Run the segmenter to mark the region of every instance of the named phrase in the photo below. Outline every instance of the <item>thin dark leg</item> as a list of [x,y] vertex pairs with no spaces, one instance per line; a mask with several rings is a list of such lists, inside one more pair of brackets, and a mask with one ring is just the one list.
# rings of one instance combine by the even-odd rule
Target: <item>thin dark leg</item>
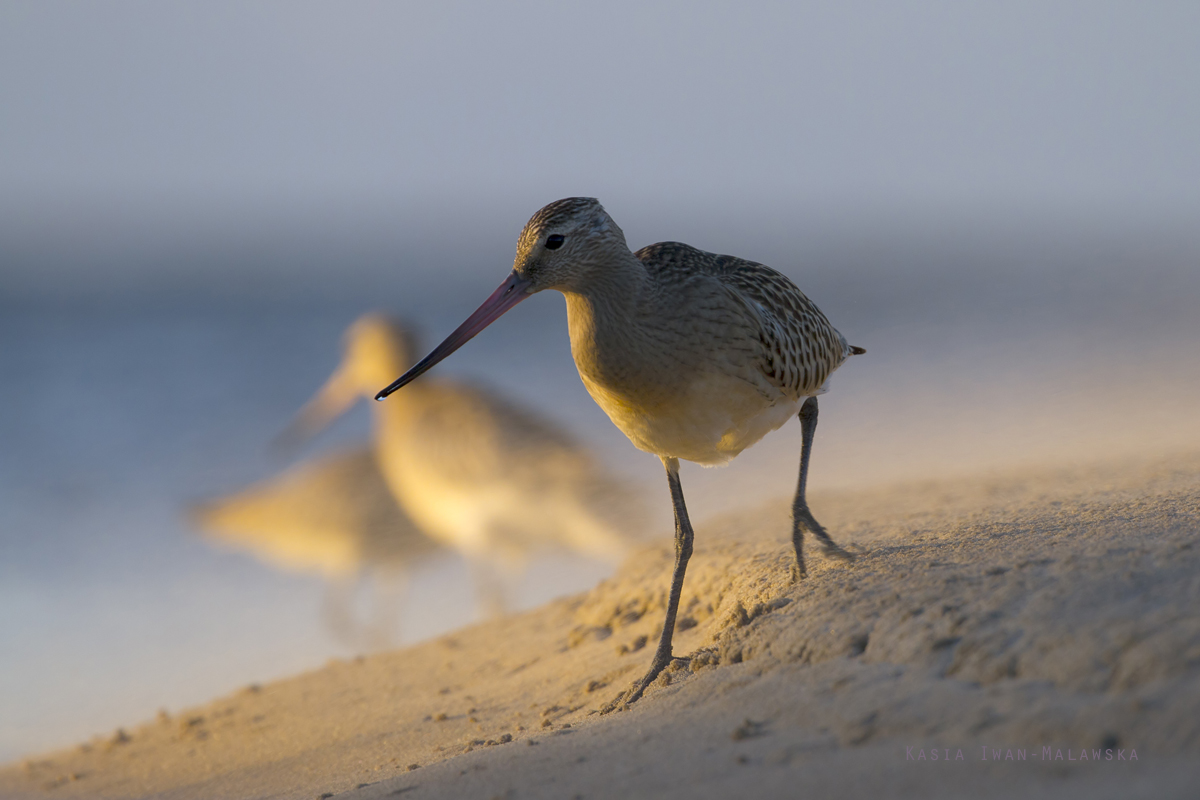
[[806,530],[816,536],[822,544],[824,555],[848,561],[853,560],[854,556],[834,543],[823,528],[815,519],[808,508],[806,500],[806,485],[809,462],[818,416],[818,403],[816,396],[807,398],[798,414],[802,427],[802,450],[798,483],[793,505],[793,541],[796,557],[796,562],[793,568],[793,580],[799,580],[807,575],[803,555],[803,535]]
[[620,695],[602,709],[602,714],[627,706],[640,698],[645,690],[672,660],[672,641],[686,568],[693,549],[693,531],[688,516],[678,474],[678,459],[664,459],[675,515],[676,528],[675,533],[676,557],[668,605],[660,640],[650,670],[626,692]]

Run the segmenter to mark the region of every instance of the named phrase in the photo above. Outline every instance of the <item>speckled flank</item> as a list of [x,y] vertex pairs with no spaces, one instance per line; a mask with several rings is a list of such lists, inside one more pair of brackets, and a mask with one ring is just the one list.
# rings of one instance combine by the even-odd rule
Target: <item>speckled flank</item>
[[832,372],[853,353],[846,340],[803,292],[784,275],[765,265],[728,255],[717,255],[677,242],[661,242],[638,250],[634,255],[663,281],[682,282],[696,275],[713,276],[728,290],[728,301],[746,305],[758,319],[758,342],[761,346],[755,364],[770,381],[794,399],[816,394]]

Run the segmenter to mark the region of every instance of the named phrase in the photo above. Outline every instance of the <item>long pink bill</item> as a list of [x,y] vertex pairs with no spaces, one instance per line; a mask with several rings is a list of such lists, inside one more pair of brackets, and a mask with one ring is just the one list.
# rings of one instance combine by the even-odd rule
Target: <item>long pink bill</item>
[[529,280],[520,276],[514,271],[487,300],[438,346],[403,375],[376,395],[375,400],[382,400],[418,377],[455,351],[510,309],[529,296],[526,290],[530,284]]

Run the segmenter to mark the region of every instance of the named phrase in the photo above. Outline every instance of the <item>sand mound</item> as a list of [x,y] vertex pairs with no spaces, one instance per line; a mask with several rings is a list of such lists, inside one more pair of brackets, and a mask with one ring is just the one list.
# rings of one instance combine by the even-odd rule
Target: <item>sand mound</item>
[[1018,791],[1033,796],[1186,796],[1200,735],[1200,454],[1065,472],[970,479],[812,497],[814,510],[838,541],[859,554],[850,566],[811,555],[809,579],[792,585],[785,502],[699,524],[676,636],[677,661],[630,711],[607,716],[593,713],[646,667],[661,622],[671,555],[666,547],[644,552],[592,591],[498,623],[477,627],[411,649],[343,663],[0,772],[0,795],[13,796],[316,797],[328,792],[357,797],[734,796],[822,795],[1004,796]]

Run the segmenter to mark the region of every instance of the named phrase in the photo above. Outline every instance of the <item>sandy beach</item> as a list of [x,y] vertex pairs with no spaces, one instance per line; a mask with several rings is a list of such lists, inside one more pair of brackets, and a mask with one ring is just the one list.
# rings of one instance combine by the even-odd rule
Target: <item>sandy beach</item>
[[859,555],[851,566],[812,557],[807,581],[789,584],[788,505],[785,499],[700,522],[674,646],[681,659],[628,711],[601,717],[596,710],[644,670],[661,617],[670,555],[666,546],[642,552],[595,589],[498,622],[475,626],[411,648],[347,661],[268,685],[254,685],[204,706],[130,725],[71,749],[24,760],[0,770],[0,796],[11,798],[618,797],[974,796],[1081,797],[1190,797],[1200,756],[1200,452],[1058,470],[1029,470],[812,495],[813,507],[835,536]]
[[[0,4],[0,799],[431,798],[1200,798],[1200,57],[1197,3],[885,3],[495,3],[216,2]],[[369,400],[403,371],[392,351],[382,377],[343,367],[348,329],[365,313],[401,320],[420,355],[450,338],[455,352],[420,381],[458,382],[497,403],[427,401],[424,415]],[[695,532],[669,664],[631,708],[599,712],[648,670],[664,623],[680,485]],[[791,514],[802,451],[812,454],[806,489],[813,516],[855,560],[833,562],[809,537],[806,579],[792,582]],[[310,439],[286,435],[312,396],[342,401],[354,373],[358,404]],[[579,457],[532,455],[541,425],[561,431]],[[724,468],[703,468],[750,435],[787,421]],[[823,389],[816,439],[792,401]],[[863,352],[832,371],[839,344],[822,319]],[[680,457],[679,484],[664,476],[659,451]],[[805,298],[764,272],[716,253],[777,269]]]

